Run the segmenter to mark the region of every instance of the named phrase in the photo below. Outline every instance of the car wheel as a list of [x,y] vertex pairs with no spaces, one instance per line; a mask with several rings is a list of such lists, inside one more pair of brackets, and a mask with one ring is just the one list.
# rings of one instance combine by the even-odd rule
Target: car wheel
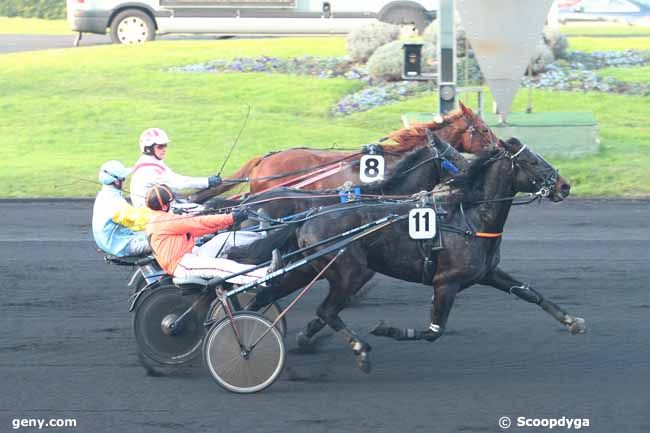
[[154,40],[155,36],[155,26],[151,17],[141,10],[133,9],[128,9],[118,14],[113,20],[111,24],[111,38],[113,43],[128,44],[137,44],[149,41]]

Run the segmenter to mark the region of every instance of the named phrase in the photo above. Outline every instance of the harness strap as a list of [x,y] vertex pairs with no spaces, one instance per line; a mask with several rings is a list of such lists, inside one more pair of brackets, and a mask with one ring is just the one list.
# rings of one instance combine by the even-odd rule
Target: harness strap
[[[256,194],[261,194],[280,187],[290,187],[298,189],[316,182],[322,179],[342,171],[344,166],[342,162],[336,162],[336,163],[325,166],[296,178],[287,180],[278,184],[272,186],[261,191],[256,192]],[[231,200],[239,199],[245,194],[240,194],[227,198]]]
[[480,232],[476,232],[472,235],[476,237],[487,238],[497,238],[502,236],[503,234],[503,232],[499,233],[490,233]]

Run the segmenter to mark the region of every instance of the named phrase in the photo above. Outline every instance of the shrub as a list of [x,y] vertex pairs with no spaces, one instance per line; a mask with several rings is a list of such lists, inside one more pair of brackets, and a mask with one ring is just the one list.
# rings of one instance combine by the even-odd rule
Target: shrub
[[361,27],[348,34],[346,39],[348,55],[355,62],[364,63],[369,59],[376,49],[390,42],[398,39],[400,35],[400,28],[394,25],[380,22]]
[[[437,47],[437,41],[439,29],[437,20],[435,20],[425,29],[422,35],[423,41],[430,43],[435,47]],[[456,27],[457,57],[463,57],[466,55],[465,50],[466,32],[461,26],[457,24]]]
[[531,58],[531,62],[532,70],[533,74],[537,74],[545,71],[548,65],[554,62],[555,58],[554,57],[553,52],[549,46],[544,43],[544,41],[540,41],[540,42],[537,46],[533,55]]
[[565,58],[568,50],[569,45],[568,38],[557,29],[549,28],[544,29],[543,37],[545,42],[551,49],[556,59]]
[[[396,81],[401,79],[404,65],[403,41],[398,40],[389,43],[378,48],[370,58],[367,64],[368,71],[371,77],[376,80],[387,81]],[[425,43],[422,50],[422,57],[423,73],[430,73],[436,70],[435,64],[437,57],[435,46],[429,43]]]
[[2,0],[0,3],[0,16],[5,16],[14,17],[18,16],[23,17],[30,17],[52,19],[60,19],[65,18],[66,8],[66,4],[65,0]]

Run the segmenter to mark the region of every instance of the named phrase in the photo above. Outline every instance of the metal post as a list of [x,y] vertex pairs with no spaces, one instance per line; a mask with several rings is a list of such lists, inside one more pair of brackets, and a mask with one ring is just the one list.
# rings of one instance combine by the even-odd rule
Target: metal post
[[456,44],[454,14],[454,4],[453,0],[440,0],[439,5],[438,18],[439,26],[438,49],[438,84],[439,96],[438,113],[445,114],[454,109],[456,104]]
[[78,47],[82,38],[82,32],[78,32],[78,33],[75,38],[73,44],[74,47]]

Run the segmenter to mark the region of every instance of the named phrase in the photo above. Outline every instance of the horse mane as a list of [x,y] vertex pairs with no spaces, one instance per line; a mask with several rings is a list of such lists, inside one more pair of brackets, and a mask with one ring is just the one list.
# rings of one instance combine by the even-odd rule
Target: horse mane
[[374,191],[385,189],[387,189],[393,186],[398,182],[402,180],[406,172],[410,169],[417,163],[418,163],[422,153],[429,151],[429,147],[421,147],[411,151],[398,162],[391,175],[382,181],[376,182],[365,186],[365,188]]
[[478,185],[484,184],[478,180],[482,176],[489,166],[488,161],[503,150],[499,149],[493,150],[476,154],[474,159],[470,161],[466,171],[461,175],[455,177],[450,181],[450,186],[461,188],[472,188]]
[[442,122],[419,122],[413,123],[410,127],[406,127],[390,133],[388,137],[396,143],[384,146],[386,150],[399,153],[403,153],[412,150],[421,145],[422,141],[427,139],[427,131],[433,131],[444,128],[451,122],[461,117],[464,113],[462,109],[454,109],[444,117]]

